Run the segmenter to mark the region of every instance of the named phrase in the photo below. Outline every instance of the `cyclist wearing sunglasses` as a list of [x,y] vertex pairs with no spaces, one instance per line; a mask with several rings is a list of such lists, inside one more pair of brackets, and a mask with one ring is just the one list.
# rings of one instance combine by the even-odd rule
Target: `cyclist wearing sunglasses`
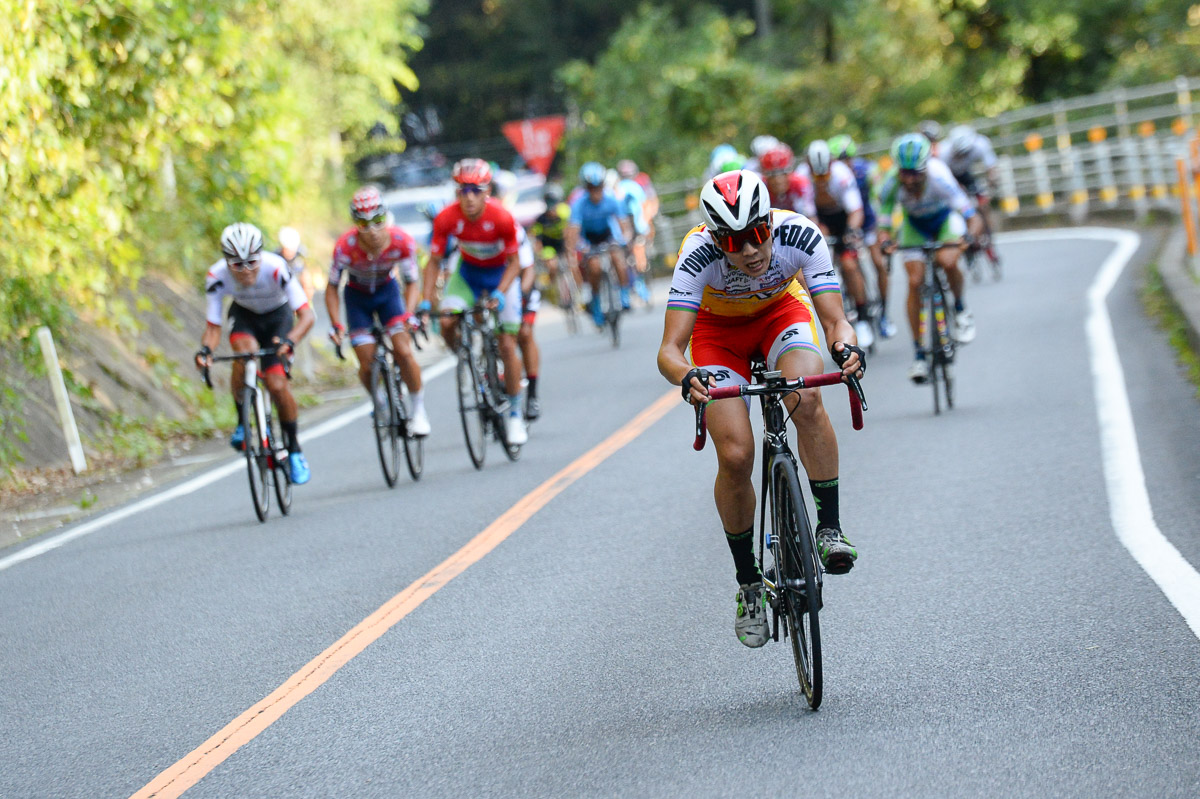
[[591,310],[596,327],[603,328],[605,321],[601,306],[600,289],[603,270],[600,259],[606,255],[610,259],[619,288],[622,308],[627,311],[630,306],[627,275],[622,251],[632,231],[632,222],[627,211],[613,193],[605,189],[606,170],[599,162],[587,162],[580,168],[579,178],[586,191],[572,203],[570,219],[566,232],[568,263],[573,272],[578,273],[581,260],[587,265],[587,279],[592,291]]
[[[283,258],[273,252],[263,252],[262,232],[250,223],[235,223],[225,228],[221,237],[223,258],[211,266],[206,277],[207,323],[195,361],[198,370],[212,365],[211,357],[220,340],[223,298],[230,295],[229,319],[233,322],[229,336],[231,349],[236,353],[252,352],[275,343],[279,347],[276,352],[261,358],[261,371],[269,392],[278,410],[293,484],[304,484],[310,479],[310,470],[298,440],[298,406],[291,392],[282,359],[291,358],[296,341],[302,340],[315,322],[315,315],[306,295]],[[244,387],[244,363],[236,360],[232,365],[231,388],[238,419],[242,418],[240,403]],[[239,450],[244,446],[245,430],[240,423],[231,437],[230,445]]]
[[458,314],[471,308],[480,297],[486,299],[496,308],[500,331],[498,342],[504,366],[509,415],[506,425],[506,441],[514,446],[526,443],[528,436],[521,410],[521,388],[522,364],[516,341],[522,314],[520,244],[517,231],[518,226],[511,213],[489,195],[494,173],[487,162],[477,158],[465,158],[456,163],[451,173],[456,185],[457,201],[444,208],[434,219],[430,253],[424,272],[424,298],[418,309],[421,314],[429,314],[436,292],[438,275],[451,238],[458,240],[459,266],[447,282],[440,306],[443,338],[453,352],[458,343]]
[[[924,134],[914,133],[901,136],[893,143],[891,154],[895,167],[885,178],[880,189],[880,233],[884,251],[889,253],[893,246],[891,234],[893,210],[898,202],[903,212],[897,245],[908,276],[907,310],[914,342],[915,357],[908,374],[913,383],[923,383],[928,379],[929,367],[919,334],[920,293],[924,278],[925,261],[919,246],[926,242],[953,242],[961,239],[966,232],[978,237],[983,231],[982,221],[946,164],[931,154],[931,143]],[[936,252],[937,263],[944,270],[955,298],[956,328],[953,335],[961,343],[968,343],[975,338],[974,321],[963,300],[964,282],[958,263],[961,249],[950,247]]]
[[[847,375],[862,375],[866,358],[843,311],[839,282],[818,226],[797,212],[770,209],[767,187],[755,173],[744,170],[719,174],[703,186],[699,201],[705,224],[692,229],[684,238],[673,275],[658,362],[660,372],[672,383],[681,386],[687,402],[708,402],[708,387],[701,383],[698,366],[710,375],[710,387],[748,384],[752,358],[763,357],[769,370],[779,369],[790,379],[824,371],[817,326],[819,320],[832,354]],[[756,647],[765,644],[768,628],[762,582],[753,553],[753,528],[756,499],[752,482],[755,448],[747,401],[718,400],[708,407],[708,427],[719,458],[714,498],[733,558],[739,587],[734,631],[745,646]],[[818,509],[817,538],[822,559],[829,573],[846,573],[858,555],[840,530],[837,440],[817,389],[808,389],[789,400],[800,453]],[[683,354],[690,343],[691,359]]]
[[792,149],[787,144],[779,144],[763,154],[758,161],[761,174],[769,191],[772,208],[795,211],[811,217],[815,214],[812,205],[811,184],[806,176],[797,171]]
[[[339,347],[347,335],[358,359],[360,382],[370,392],[370,371],[376,345],[371,330],[376,320],[391,338],[395,361],[412,400],[411,430],[414,435],[427,436],[431,427],[424,404],[422,375],[406,327],[416,322],[409,310],[419,300],[418,271],[415,256],[416,248],[412,237],[398,226],[387,225],[387,212],[378,189],[373,186],[364,186],[353,195],[349,206],[355,227],[341,236],[334,248],[325,298],[332,325],[330,337]],[[348,332],[341,322],[338,288],[343,276],[347,279],[344,294]],[[401,297],[401,280],[405,286]]]

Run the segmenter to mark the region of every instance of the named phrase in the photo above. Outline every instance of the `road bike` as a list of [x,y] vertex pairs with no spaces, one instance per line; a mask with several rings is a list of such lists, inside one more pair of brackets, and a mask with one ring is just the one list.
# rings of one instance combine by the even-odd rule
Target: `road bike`
[[576,335],[579,331],[579,311],[580,294],[579,289],[565,255],[560,253],[549,254],[545,253],[542,258],[548,272],[552,257],[555,265],[552,283],[554,290],[555,303],[564,313],[567,328],[570,335]]
[[586,259],[589,265],[592,259],[598,259],[601,269],[601,274],[598,295],[604,323],[601,332],[608,331],[613,348],[620,346],[620,318],[623,311],[618,280],[611,261],[610,250],[618,245],[609,241],[591,247]]
[[[760,361],[753,369],[755,384],[709,388],[712,400],[759,396],[763,418],[760,516],[756,553],[768,603],[772,610],[771,639],[778,642],[781,635],[790,639],[798,682],[810,708],[816,711],[823,698],[823,660],[819,616],[823,603],[824,568],[819,557],[816,540],[800,485],[799,467],[786,438],[789,413],[783,400],[800,389],[847,383],[854,430],[861,430],[867,405],[860,381],[837,372],[786,380],[781,371],[767,371]],[[702,450],[707,438],[706,405],[696,406],[696,436],[693,449]]]
[[[417,436],[410,431],[411,413],[398,368],[395,364],[392,340],[377,323],[370,330],[376,344],[371,364],[368,389],[373,406],[371,417],[383,476],[389,489],[395,485],[399,472],[399,454],[402,446],[408,470],[414,481],[420,480],[423,469],[423,452],[424,436]],[[422,350],[417,330],[409,328],[414,346]],[[341,347],[336,345],[335,351],[339,359],[346,360]]]
[[928,379],[933,389],[933,403],[935,415],[940,413],[943,399],[948,410],[954,408],[954,363],[958,344],[953,335],[956,321],[954,305],[949,299],[951,293],[946,275],[935,259],[936,253],[943,248],[961,248],[961,241],[948,242],[926,242],[920,246],[925,262],[925,275],[921,290],[921,300],[917,340],[923,343],[929,361],[930,371]]
[[[840,236],[825,236],[832,256],[840,250],[840,256],[833,258],[842,284],[843,312],[853,327],[859,321],[856,302],[849,290],[843,264],[845,260],[852,259],[856,265],[866,293],[870,327],[873,334],[870,344],[864,348],[869,355],[875,353],[875,344],[883,338],[882,322],[885,308],[879,294],[877,281],[873,276],[868,279],[868,271],[863,265],[862,253],[864,249],[861,238],[852,238],[844,234]],[[872,261],[870,272],[874,273],[874,266]]]
[[[292,484],[290,475],[289,452],[279,444],[281,436],[272,413],[272,404],[259,367],[258,358],[276,353],[274,347],[243,353],[214,357],[213,362],[244,361],[244,381],[239,422],[244,432],[243,452],[245,457],[253,506],[260,522],[265,522],[268,516],[272,483],[281,514],[286,515],[290,512],[292,497]],[[208,366],[201,370],[208,389],[213,387]]]
[[499,443],[510,460],[515,461],[520,457],[521,445],[511,444],[507,441],[506,419],[509,409],[503,376],[500,370],[502,366],[495,313],[487,303],[480,301],[467,311],[450,312],[460,317],[459,340],[457,349],[456,378],[458,394],[458,405],[469,456],[476,469],[481,469],[485,460],[487,440],[490,436]]

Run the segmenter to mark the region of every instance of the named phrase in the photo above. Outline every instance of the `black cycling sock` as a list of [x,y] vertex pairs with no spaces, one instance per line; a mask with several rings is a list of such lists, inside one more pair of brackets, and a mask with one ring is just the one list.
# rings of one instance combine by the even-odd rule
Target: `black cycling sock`
[[294,420],[290,422],[281,421],[281,426],[283,433],[285,446],[290,453],[301,453],[301,448],[298,439],[298,422]]
[[536,375],[527,376],[527,396],[530,398],[536,398],[537,381],[538,379]]
[[241,424],[242,418],[242,403],[235,399],[233,403],[235,407],[235,424]]
[[961,313],[965,308],[964,301],[960,298],[956,297],[954,303],[955,311]]
[[839,481],[836,477],[830,480],[820,481],[809,480],[810,487],[817,510],[817,528],[832,527],[840,528],[839,497]]
[[868,304],[856,304],[856,311],[858,319],[866,321],[870,319],[869,308]]
[[753,526],[749,529],[738,534],[725,533],[730,550],[733,556],[739,585],[755,583],[761,580],[753,549]]

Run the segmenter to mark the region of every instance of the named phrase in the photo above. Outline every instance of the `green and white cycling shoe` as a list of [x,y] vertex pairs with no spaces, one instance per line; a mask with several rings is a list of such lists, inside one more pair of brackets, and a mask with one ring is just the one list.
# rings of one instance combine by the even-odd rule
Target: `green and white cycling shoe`
[[826,571],[831,574],[844,574],[851,570],[857,558],[857,552],[838,527],[824,527],[817,531],[816,538],[819,555]]
[[769,638],[769,627],[767,619],[767,606],[763,583],[758,582],[750,584],[744,584],[740,586],[736,597],[737,603],[735,622],[735,632],[740,642],[748,647],[755,648],[763,646]]

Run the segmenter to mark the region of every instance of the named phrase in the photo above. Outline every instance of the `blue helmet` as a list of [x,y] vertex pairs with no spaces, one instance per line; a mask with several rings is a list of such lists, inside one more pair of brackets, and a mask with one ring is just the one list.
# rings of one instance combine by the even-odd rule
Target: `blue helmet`
[[925,135],[917,133],[909,133],[901,136],[894,141],[891,151],[892,158],[901,170],[923,172],[926,168],[931,151],[931,143]]
[[579,174],[580,181],[587,186],[604,186],[607,171],[603,165],[594,161],[585,163],[580,169]]

